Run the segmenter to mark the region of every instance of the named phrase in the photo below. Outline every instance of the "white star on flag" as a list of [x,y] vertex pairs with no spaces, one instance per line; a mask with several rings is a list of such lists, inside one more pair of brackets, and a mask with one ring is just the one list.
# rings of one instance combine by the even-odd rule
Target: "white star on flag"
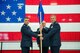
[[19,4],[18,9],[22,9],[22,6],[20,5]]
[[12,18],[8,17],[6,19],[7,21],[11,21],[9,20]]
[[22,3],[18,3],[17,6],[18,4],[18,9],[22,9],[22,8],[24,4]]
[[17,12],[14,11],[13,10],[12,15],[16,15]]
[[5,15],[5,12],[3,11],[2,10],[1,15]]
[[9,5],[6,6],[8,10],[9,9],[12,7]]
[[21,21],[23,19],[19,17],[19,18],[16,19],[19,21]]

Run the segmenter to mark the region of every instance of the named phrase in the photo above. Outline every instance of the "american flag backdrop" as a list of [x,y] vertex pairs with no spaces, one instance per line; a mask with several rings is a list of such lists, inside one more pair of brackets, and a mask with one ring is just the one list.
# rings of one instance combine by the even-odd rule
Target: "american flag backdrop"
[[[32,30],[35,31],[36,31],[36,30],[39,26],[39,20],[37,15],[38,13],[38,8],[40,0],[0,0],[0,42],[2,41],[6,41],[8,42],[4,42],[3,45],[3,52],[6,53],[12,52],[13,53],[17,53],[17,52],[21,53],[20,44],[21,36],[20,29],[23,23],[25,17],[28,16],[30,18],[30,22],[29,26],[30,25]],[[44,19],[47,23],[47,25],[45,26],[49,27],[50,23],[50,16],[53,14],[55,14],[57,18],[57,20],[59,23],[61,27],[61,35],[62,45],[60,51],[60,53],[80,53],[80,0],[42,0],[42,4],[44,11]],[[38,47],[35,41],[34,40],[33,47],[34,53],[38,53],[39,48]],[[35,40],[35,38],[32,39]]]

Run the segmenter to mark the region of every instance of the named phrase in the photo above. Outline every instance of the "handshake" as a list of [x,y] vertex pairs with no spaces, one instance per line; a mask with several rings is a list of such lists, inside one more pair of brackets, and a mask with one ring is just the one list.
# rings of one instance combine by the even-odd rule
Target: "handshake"
[[40,34],[37,35],[40,37],[40,40],[43,40],[42,33],[42,31],[43,27],[41,23],[40,27],[40,31],[39,29],[40,33]]

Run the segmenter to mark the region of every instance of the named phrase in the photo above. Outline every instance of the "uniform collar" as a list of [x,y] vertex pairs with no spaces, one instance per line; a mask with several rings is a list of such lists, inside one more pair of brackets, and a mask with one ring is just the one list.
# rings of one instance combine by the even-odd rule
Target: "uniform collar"
[[23,25],[27,26],[29,25],[25,24]]
[[42,27],[45,28],[47,27]]
[[53,25],[57,22],[56,21],[52,23]]

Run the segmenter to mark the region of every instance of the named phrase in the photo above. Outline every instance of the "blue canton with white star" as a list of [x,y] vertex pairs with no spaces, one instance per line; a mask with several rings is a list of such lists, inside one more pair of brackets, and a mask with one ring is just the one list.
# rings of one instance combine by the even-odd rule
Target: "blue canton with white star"
[[25,0],[0,0],[0,23],[22,23],[24,21],[25,15]]

